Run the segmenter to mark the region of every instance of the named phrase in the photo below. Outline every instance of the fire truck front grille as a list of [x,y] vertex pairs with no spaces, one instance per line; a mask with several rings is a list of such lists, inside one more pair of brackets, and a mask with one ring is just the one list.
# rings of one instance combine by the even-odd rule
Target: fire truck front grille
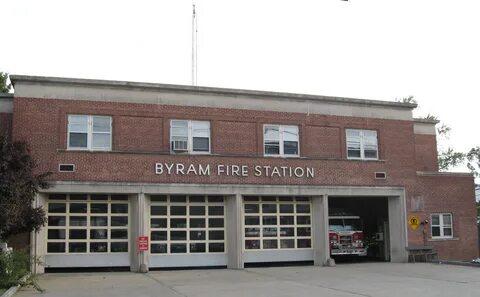
[[340,244],[343,245],[350,245],[352,243],[352,239],[350,235],[346,236],[340,236]]

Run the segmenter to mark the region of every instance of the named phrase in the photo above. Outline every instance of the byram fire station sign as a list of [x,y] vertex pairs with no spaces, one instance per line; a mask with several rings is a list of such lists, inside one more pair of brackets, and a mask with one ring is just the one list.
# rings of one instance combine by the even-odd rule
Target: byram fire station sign
[[209,176],[213,175],[222,176],[243,177],[247,177],[252,175],[256,177],[284,177],[307,178],[314,178],[314,168],[310,167],[273,166],[267,165],[256,165],[252,166],[246,165],[232,165],[220,164],[216,165],[206,164],[167,163],[157,162],[159,163],[155,163],[155,173],[158,175],[174,175]]

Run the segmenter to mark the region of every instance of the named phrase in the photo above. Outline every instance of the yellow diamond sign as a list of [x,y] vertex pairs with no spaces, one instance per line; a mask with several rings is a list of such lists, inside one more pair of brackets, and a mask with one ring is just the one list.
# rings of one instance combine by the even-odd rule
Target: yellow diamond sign
[[418,216],[413,215],[409,217],[408,222],[408,223],[413,231],[415,231],[418,227],[420,224],[420,220]]

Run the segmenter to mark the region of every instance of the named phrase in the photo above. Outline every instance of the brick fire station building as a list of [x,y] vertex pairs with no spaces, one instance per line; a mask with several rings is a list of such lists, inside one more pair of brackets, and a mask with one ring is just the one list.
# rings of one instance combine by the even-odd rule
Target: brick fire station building
[[[435,121],[415,119],[411,116],[416,104],[298,94],[145,83],[11,75],[16,93],[0,97],[0,131],[15,140],[27,141],[38,164],[38,172],[50,172],[51,187],[38,195],[36,202],[47,210],[48,224],[30,238],[31,252],[45,263],[35,269],[70,267],[129,267],[134,271],[147,268],[211,266],[238,268],[257,262],[312,261],[316,265],[323,265],[329,257],[330,245],[328,219],[334,209],[361,217],[365,226],[365,240],[371,257],[397,262],[408,261],[408,246],[433,246],[441,259],[472,259],[478,257],[478,247],[473,177],[469,174],[438,172]],[[140,252],[137,242],[139,236],[148,236],[148,251]],[[410,218],[418,218],[417,224],[409,224]]]

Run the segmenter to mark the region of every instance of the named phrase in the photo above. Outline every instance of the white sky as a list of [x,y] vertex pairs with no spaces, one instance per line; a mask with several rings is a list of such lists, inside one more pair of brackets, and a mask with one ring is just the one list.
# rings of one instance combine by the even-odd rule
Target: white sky
[[[420,108],[415,111],[414,116],[435,115],[453,128],[449,144],[457,150],[465,151],[480,144],[477,115],[480,96],[480,1],[476,0],[318,0],[275,1],[262,0],[196,0],[199,32],[198,39],[198,85],[305,93],[372,99],[391,100],[412,95],[419,101]],[[0,70],[16,74],[88,78],[182,84],[191,84],[191,0],[135,1],[52,1],[0,0],[3,41],[0,45]]]

